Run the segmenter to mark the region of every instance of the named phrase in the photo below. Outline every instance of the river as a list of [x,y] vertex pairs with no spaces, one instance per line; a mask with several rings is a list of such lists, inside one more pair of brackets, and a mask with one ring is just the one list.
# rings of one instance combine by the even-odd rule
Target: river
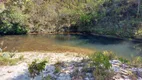
[[50,34],[46,35],[15,35],[1,36],[0,39],[1,44],[3,42],[4,44],[0,46],[5,50],[3,51],[20,51],[18,52],[27,51],[47,51],[53,49],[54,51],[54,48],[50,48],[52,45],[52,47],[61,46],[70,46],[75,47],[86,48],[92,50],[96,50],[100,51],[105,50],[113,51],[115,53],[119,56],[125,57],[127,58],[131,58],[137,56],[142,56],[142,43],[134,42],[128,40],[124,40],[111,38],[96,36],[91,35],[75,34]]

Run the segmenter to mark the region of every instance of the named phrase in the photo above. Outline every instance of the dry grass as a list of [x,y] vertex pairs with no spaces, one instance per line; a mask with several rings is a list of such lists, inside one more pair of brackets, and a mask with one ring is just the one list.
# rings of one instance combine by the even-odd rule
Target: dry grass
[[23,56],[15,57],[15,54],[11,56],[11,53],[0,53],[0,66],[13,65],[17,64],[18,62],[23,60],[24,59]]

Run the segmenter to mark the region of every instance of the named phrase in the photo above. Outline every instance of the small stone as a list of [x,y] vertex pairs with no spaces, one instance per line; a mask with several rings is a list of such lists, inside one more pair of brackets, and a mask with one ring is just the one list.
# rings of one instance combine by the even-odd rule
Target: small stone
[[7,71],[8,73],[12,73],[12,71]]
[[131,72],[127,70],[121,69],[120,72],[125,75],[129,75]]
[[58,80],[71,80],[71,78],[69,74],[61,73],[57,79]]
[[71,71],[68,70],[64,71],[66,74],[69,74],[70,72]]
[[140,78],[139,76],[137,80],[142,80],[141,76]]
[[113,65],[118,65],[118,66],[122,64],[119,60],[110,60],[112,61],[108,61]]
[[88,79],[91,80],[95,80],[95,78],[91,77],[93,78]]
[[138,68],[138,71],[142,72],[142,68]]
[[54,73],[55,71],[55,66],[50,65],[52,66],[48,65],[45,67],[45,71],[49,73]]
[[118,66],[112,66],[111,69],[115,72],[119,72],[120,71],[120,67]]
[[86,80],[90,80],[87,76],[85,79]]
[[114,77],[113,75],[113,79],[116,80],[121,80],[122,78],[120,74],[121,73],[117,73]]
[[136,72],[137,70],[137,68],[131,68],[131,71]]
[[130,67],[125,64],[120,65],[123,67],[121,68],[127,68]]
[[90,73],[86,73],[86,76],[91,77],[92,77],[92,74]]
[[130,79],[128,76],[124,75],[122,75],[123,78],[127,80],[131,80]]
[[142,72],[141,71],[137,71],[137,75],[142,78]]
[[73,80],[83,80],[82,76],[76,76],[71,79]]
[[83,68],[84,67],[78,67],[78,71],[81,72]]

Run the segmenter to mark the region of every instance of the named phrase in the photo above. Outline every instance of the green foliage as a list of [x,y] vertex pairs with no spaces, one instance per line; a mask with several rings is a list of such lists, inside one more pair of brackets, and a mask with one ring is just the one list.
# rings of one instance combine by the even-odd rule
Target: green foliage
[[61,67],[59,66],[55,66],[55,72],[53,73],[59,73],[61,71]]
[[41,80],[52,80],[52,77],[49,75],[44,78]]
[[[97,34],[106,35],[111,35],[119,37],[130,37],[130,38],[135,36],[135,31],[137,31],[137,37],[140,32],[141,34],[140,27],[139,29],[137,25],[140,24],[141,20],[139,20],[140,18],[141,17],[137,18],[137,7],[133,5],[136,5],[135,1],[125,0],[119,0],[115,1],[109,0],[99,0],[94,3],[92,0],[90,0],[91,4],[89,3],[86,4],[89,6],[89,10],[85,10],[84,12],[87,16],[92,15],[92,19],[91,17],[89,21],[88,19],[89,19],[88,17],[84,17],[83,20],[84,20],[83,22],[81,18],[80,21],[80,23],[78,23],[79,29],[79,31],[83,31],[92,32]],[[85,19],[88,21],[86,25]],[[94,6],[91,5],[93,4]]]
[[[23,19],[19,19],[22,17],[17,15],[19,14],[14,12],[13,14],[11,11],[9,11],[5,10],[4,12],[0,13],[0,24],[1,22],[0,27],[0,33],[1,35],[8,34],[25,34],[27,32],[26,28],[22,23],[22,21],[25,21]],[[21,15],[20,13],[19,15]]]
[[139,57],[135,57],[132,61],[133,64],[137,66],[142,67],[142,57],[138,56]]
[[123,63],[128,63],[130,61],[124,58],[120,57],[121,58],[117,58]]
[[103,54],[109,58],[109,60],[115,59],[116,57],[116,56],[113,52],[109,51],[103,51]]
[[[142,11],[141,3],[139,8],[137,5],[137,2],[132,0],[114,0],[116,1],[110,0],[60,0],[43,0],[41,1],[37,0],[31,1],[33,0],[25,0],[21,1],[17,0],[9,0],[3,5],[6,9],[0,15],[1,15],[0,19],[0,33],[3,34],[23,34],[27,32],[27,31],[24,26],[28,26],[28,32],[43,32],[47,33],[54,32],[58,32],[73,31],[94,33],[104,35],[111,35],[119,37],[130,37],[128,38],[137,37],[141,37],[142,35],[141,22]],[[140,8],[139,15],[137,13],[137,9]],[[70,30],[65,30],[68,29]]]
[[138,56],[140,57],[135,57],[134,60],[135,63],[142,63],[142,57]]
[[109,62],[109,57],[105,55],[101,52],[96,52],[98,53],[95,53],[90,56],[90,60],[93,61],[93,66],[94,64],[97,68],[101,68],[108,69],[112,66],[111,65]]
[[105,54],[105,56],[102,52],[98,52],[96,53],[95,53],[90,56],[90,60],[93,61],[93,65],[95,66],[95,69],[93,73],[95,77],[95,79],[100,80],[106,80],[111,78],[113,74],[112,72],[109,72],[109,67],[110,69],[111,65],[109,62],[109,56]]
[[3,52],[1,53],[0,54],[0,66],[9,65],[14,65],[18,62],[22,60],[23,59],[17,58],[12,58],[16,55],[13,53],[9,53]]
[[31,77],[33,78],[38,75],[39,75],[42,70],[44,70],[45,66],[47,62],[47,61],[44,60],[40,62],[37,62],[37,60],[35,60],[29,65],[28,69]]
[[13,58],[15,55],[15,53],[11,53],[9,54],[10,58]]
[[0,13],[4,11],[5,10],[5,6],[4,3],[0,3]]
[[24,58],[24,56],[22,54],[19,58],[19,60],[23,60]]
[[93,73],[94,75],[96,80],[110,80],[114,74],[113,71],[109,71],[111,72],[105,70],[105,69],[100,68],[96,68],[96,71],[95,69]]
[[83,13],[80,17],[81,22],[90,22],[92,18],[92,16],[90,15],[84,14]]
[[1,35],[10,34],[8,35],[13,34],[26,34],[27,32],[25,28],[19,25],[19,23],[2,23],[0,29],[0,33]]
[[55,72],[53,73],[59,73],[61,70],[62,62],[57,61],[59,62],[55,63]]

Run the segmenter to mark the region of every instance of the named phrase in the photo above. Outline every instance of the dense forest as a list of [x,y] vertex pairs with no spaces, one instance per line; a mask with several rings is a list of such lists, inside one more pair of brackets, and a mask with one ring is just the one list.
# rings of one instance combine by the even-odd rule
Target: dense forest
[[16,34],[37,33],[59,33],[68,32],[93,33],[101,35],[110,35],[119,37],[138,38],[142,38],[142,4],[141,0],[0,0],[0,34]]
[[0,0],[0,80],[142,80],[142,0]]

